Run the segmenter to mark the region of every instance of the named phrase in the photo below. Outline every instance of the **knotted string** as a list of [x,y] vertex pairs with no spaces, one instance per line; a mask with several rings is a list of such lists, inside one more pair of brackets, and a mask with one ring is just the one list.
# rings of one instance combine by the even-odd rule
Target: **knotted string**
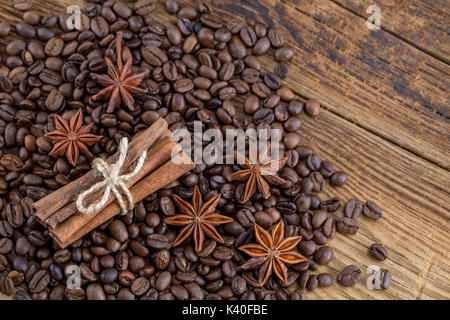
[[[76,204],[78,211],[84,214],[89,215],[103,207],[110,196],[111,190],[120,205],[122,215],[124,215],[130,210],[134,208],[132,196],[125,183],[139,172],[142,167],[147,155],[147,151],[144,151],[139,158],[135,168],[131,173],[124,175],[119,175],[122,166],[126,158],[128,147],[128,139],[124,137],[121,140],[119,146],[119,157],[116,163],[110,165],[103,160],[99,158],[94,159],[92,163],[92,167],[100,172],[103,176],[104,180],[97,183],[87,190],[81,193],[77,199]],[[105,187],[105,190],[102,199],[98,202],[85,207],[83,203],[86,196],[103,187]],[[125,195],[128,203],[126,205],[119,190],[119,187]]]

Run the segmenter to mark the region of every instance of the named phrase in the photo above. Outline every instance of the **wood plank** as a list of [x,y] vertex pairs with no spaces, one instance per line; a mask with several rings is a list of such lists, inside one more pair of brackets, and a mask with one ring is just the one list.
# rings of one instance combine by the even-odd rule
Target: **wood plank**
[[[319,272],[330,271],[334,276],[346,265],[355,263],[364,270],[367,265],[376,264],[391,271],[393,278],[390,289],[383,291],[372,291],[367,289],[363,281],[352,288],[343,288],[337,285],[324,289],[318,289],[307,295],[311,299],[450,299],[449,258],[450,246],[448,242],[450,201],[449,193],[450,177],[448,172],[387,141],[378,135],[367,131],[361,123],[348,116],[349,121],[341,117],[333,106],[338,105],[338,97],[329,97],[331,81],[322,73],[312,72],[317,61],[317,69],[326,66],[313,57],[314,51],[329,43],[318,37],[320,44],[312,44],[301,41],[294,46],[299,46],[288,85],[304,96],[317,97],[325,102],[326,107],[315,121],[302,115],[303,127],[300,131],[304,144],[312,145],[319,156],[332,162],[337,169],[349,172],[350,176],[346,185],[337,189],[327,187],[321,199],[337,195],[344,202],[353,197],[363,200],[375,200],[384,211],[384,217],[378,222],[370,221],[364,217],[359,218],[361,232],[351,237],[339,235],[329,243],[335,250],[336,257],[328,267],[320,267]],[[324,33],[327,28],[311,18],[293,9],[287,8],[284,17],[290,24],[295,23],[305,28],[305,19],[317,36]],[[367,247],[374,242],[381,242],[387,247],[390,256],[385,262],[377,262],[367,256]],[[350,109],[365,104],[367,97],[360,94],[356,98],[352,95],[344,100],[343,104],[351,106],[344,112],[358,114]],[[255,7],[249,4],[248,14],[242,9],[236,9],[227,1],[235,16],[244,14],[248,18],[256,18]],[[348,91],[358,89],[346,84],[346,81],[358,82],[356,78],[348,76],[333,86],[336,90],[345,85]],[[154,14],[157,19],[166,20],[167,16],[159,3]],[[331,78],[337,74],[339,67],[327,60],[326,67],[332,69]],[[270,21],[272,13],[267,9],[257,14]],[[265,68],[273,68],[264,58]],[[343,41],[337,33],[332,34],[339,41]],[[353,48],[353,44],[346,39],[347,46]],[[276,16],[281,10],[275,6]],[[343,214],[340,209],[335,216]],[[309,31],[302,30],[301,36]],[[392,128],[385,127],[384,132]]]
[[450,74],[450,66],[430,56],[384,31],[369,31],[365,26],[365,19],[352,14],[347,10],[327,0],[284,1],[266,0],[244,0],[239,2],[227,1],[213,1],[214,7],[220,9],[221,15],[234,18],[238,16],[244,17],[249,21],[262,21],[271,26],[279,26],[287,36],[291,45],[295,48],[295,55],[291,67],[291,76],[287,82],[300,95],[310,98],[318,98],[326,108],[384,138],[445,168],[450,168],[449,156],[450,142],[449,118],[450,114],[450,85],[448,81]]
[[[450,16],[450,2],[445,0],[435,0],[431,1],[419,0],[405,0],[401,1],[379,0],[375,3],[380,7],[381,15],[381,28],[407,41],[422,50],[447,63],[450,63],[450,30],[449,26]],[[375,1],[367,0],[331,0],[365,18],[369,17],[365,10]]]

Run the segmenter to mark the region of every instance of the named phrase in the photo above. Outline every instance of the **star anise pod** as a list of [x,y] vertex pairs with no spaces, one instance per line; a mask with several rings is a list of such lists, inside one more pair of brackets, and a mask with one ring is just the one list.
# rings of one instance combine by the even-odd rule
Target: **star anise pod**
[[91,77],[105,87],[91,98],[95,101],[104,98],[110,98],[106,112],[113,112],[116,107],[120,106],[122,100],[130,110],[134,110],[134,100],[133,95],[140,95],[144,94],[148,91],[139,87],[141,81],[150,74],[147,70],[133,75],[132,66],[132,57],[130,56],[123,67],[122,54],[121,53],[122,49],[121,45],[122,33],[118,32],[116,39],[116,52],[117,68],[108,57],[104,57],[107,65],[107,75],[99,74],[92,74]]
[[244,158],[245,163],[240,166],[244,169],[243,170],[237,171],[226,177],[230,181],[236,180],[243,181],[247,180],[247,182],[242,202],[245,203],[254,195],[257,189],[262,193],[262,197],[266,199],[270,197],[270,185],[268,184],[279,185],[287,182],[276,174],[282,168],[283,168],[287,161],[287,157],[283,157],[275,160],[271,160],[270,153],[270,143],[267,143],[259,155],[257,155],[257,148],[250,147],[249,158],[246,158],[238,152],[235,152],[236,157]]
[[180,244],[193,234],[195,245],[195,250],[198,252],[202,250],[203,242],[205,238],[205,234],[209,237],[220,243],[225,242],[215,228],[216,225],[233,222],[232,218],[214,213],[216,207],[220,199],[220,194],[217,194],[205,203],[203,203],[202,197],[198,187],[195,185],[192,205],[175,195],[173,196],[176,204],[182,214],[179,214],[165,219],[166,224],[180,226],[185,226],[180,232],[173,245],[176,246]]
[[45,134],[45,137],[54,144],[53,148],[50,153],[50,155],[57,158],[65,155],[71,164],[75,167],[78,160],[80,151],[88,157],[93,157],[87,146],[91,146],[102,139],[102,136],[99,136],[89,133],[93,125],[93,123],[83,126],[83,115],[80,108],[75,115],[71,118],[69,123],[59,115],[55,114],[55,118],[54,118],[56,130]]
[[261,266],[259,270],[259,283],[262,287],[270,277],[273,271],[286,285],[287,281],[287,266],[284,264],[296,264],[306,260],[308,260],[298,253],[292,250],[300,241],[303,238],[300,236],[284,238],[284,224],[281,220],[272,230],[270,234],[264,229],[255,223],[254,225],[256,241],[260,244],[247,244],[238,248],[253,257],[240,267],[243,269],[252,269],[256,267]]

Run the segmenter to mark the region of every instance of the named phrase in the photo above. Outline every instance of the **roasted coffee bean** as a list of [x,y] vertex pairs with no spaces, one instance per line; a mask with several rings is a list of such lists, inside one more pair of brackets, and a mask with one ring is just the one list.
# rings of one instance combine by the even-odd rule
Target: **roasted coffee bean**
[[329,212],[334,212],[339,209],[341,203],[339,198],[333,198],[328,200],[320,202],[320,208],[325,210]]
[[55,89],[50,92],[46,99],[45,104],[46,108],[51,112],[55,112],[60,109],[62,104],[64,100],[64,97],[62,93]]
[[312,256],[316,250],[317,248],[317,246],[315,242],[311,240],[301,240],[299,244],[298,245],[298,249],[303,255],[308,256]]
[[344,211],[344,216],[349,218],[356,219],[357,219],[362,211],[363,207],[363,203],[359,200],[354,198],[354,199],[349,200],[346,204]]
[[361,271],[357,266],[353,265],[350,265],[346,267],[338,274],[337,278],[337,282],[342,286],[345,287],[349,287],[354,285],[361,280],[363,275]]
[[306,288],[309,290],[307,291],[312,291],[316,289],[318,285],[318,280],[316,275],[311,275],[308,279],[307,283],[306,284]]
[[246,27],[243,27],[240,31],[240,37],[245,44],[245,45],[249,47],[253,47],[255,44],[257,40],[257,37],[254,28],[250,26]]
[[23,11],[29,10],[32,6],[33,2],[32,0],[14,0],[13,3],[13,7],[18,10]]
[[281,212],[284,214],[292,214],[296,212],[297,210],[296,206],[293,202],[285,201],[281,201],[277,203],[276,208]]
[[331,238],[333,238],[335,234],[336,230],[336,222],[335,218],[329,216],[323,225],[323,233],[326,237]]
[[289,76],[290,70],[289,66],[285,63],[284,62],[280,62],[276,65],[275,70],[276,74],[281,78],[285,78]]
[[314,261],[319,264],[322,265],[328,264],[334,257],[334,255],[333,251],[330,247],[326,246],[324,246],[320,248],[314,253]]
[[370,256],[378,260],[383,261],[388,257],[387,250],[380,244],[375,243],[370,246],[369,251]]
[[154,249],[163,249],[167,247],[168,243],[168,239],[163,235],[156,234],[152,234],[147,237],[146,241],[148,245],[149,246]]
[[238,59],[243,59],[246,55],[247,54],[245,45],[242,41],[239,36],[233,36],[229,42],[228,43],[228,48],[232,57],[235,59],[240,60]]
[[113,220],[109,225],[109,230],[111,234],[117,241],[122,242],[128,240],[128,233],[125,225],[122,221],[118,220]]
[[51,278],[48,272],[44,270],[39,270],[33,277],[28,285],[28,290],[29,288],[30,292],[35,293],[40,292],[46,288],[50,282]]
[[27,23],[19,22],[16,25],[16,30],[19,35],[23,37],[31,39],[36,37],[36,31],[34,28],[34,27]]
[[177,80],[173,85],[175,90],[180,93],[185,93],[193,89],[194,85],[194,84],[190,79],[184,78],[183,79]]
[[153,45],[147,45],[149,46],[142,47],[141,52],[143,59],[148,63],[153,66],[154,66],[158,67],[163,65],[164,63],[168,61],[168,57],[167,57],[166,53],[159,48]]
[[282,34],[279,30],[274,29],[270,29],[272,30],[269,30],[268,36],[272,46],[275,48],[279,48],[283,46],[284,44],[284,38]]
[[345,234],[355,234],[357,233],[359,229],[357,221],[351,218],[344,217],[337,220],[336,226],[338,231]]
[[8,277],[0,277],[0,292],[6,295],[11,295],[13,292],[14,288],[14,284],[13,280]]
[[269,72],[264,75],[264,82],[270,89],[275,90],[279,89],[281,85],[281,80],[276,74]]
[[0,254],[5,255],[11,252],[11,251],[13,247],[13,243],[11,239],[7,238],[4,238],[0,239]]
[[322,273],[317,276],[318,284],[319,287],[328,287],[332,285],[333,281],[333,279],[331,275],[327,273]]
[[323,225],[327,218],[327,212],[324,210],[317,210],[313,215],[311,220],[313,228],[319,228]]
[[299,193],[301,194],[297,195],[295,199],[294,199],[297,209],[298,212],[301,213],[305,212],[309,210],[311,205],[311,197],[303,193]]
[[268,37],[263,37],[257,41],[253,48],[253,54],[257,56],[263,55],[269,50],[271,45],[270,41]]
[[371,219],[375,220],[379,220],[382,216],[382,211],[377,205],[377,204],[371,201],[367,201],[364,206],[363,209],[363,211],[364,215]]
[[380,269],[377,273],[376,277],[379,277],[380,281],[380,283],[379,288],[383,290],[388,289],[390,285],[391,279],[391,274],[389,270],[385,269]]

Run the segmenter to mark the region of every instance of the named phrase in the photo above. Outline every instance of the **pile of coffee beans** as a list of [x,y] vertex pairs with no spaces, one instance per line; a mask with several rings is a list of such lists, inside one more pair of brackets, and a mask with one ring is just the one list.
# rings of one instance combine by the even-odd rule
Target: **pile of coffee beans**
[[[50,14],[43,16],[32,10],[32,0],[14,0],[13,8],[23,11],[23,21],[13,26],[0,21],[0,36],[5,36],[14,31],[14,40],[7,43],[0,65],[0,291],[19,300],[140,299],[305,299],[307,291],[332,285],[334,277],[327,273],[314,274],[318,266],[330,263],[334,256],[333,249],[326,244],[339,232],[353,234],[358,231],[357,217],[361,213],[374,220],[381,218],[381,211],[375,203],[353,199],[346,204],[343,217],[336,217],[342,202],[337,198],[323,200],[317,195],[329,184],[337,188],[345,183],[348,175],[335,169],[331,163],[320,159],[311,148],[301,145],[300,135],[303,113],[313,118],[320,114],[320,103],[315,100],[301,101],[282,81],[289,76],[289,62],[295,54],[280,31],[259,23],[249,25],[239,20],[222,21],[203,2],[197,7],[181,6],[174,0],[165,1],[166,10],[173,15],[169,21],[155,21],[151,14],[156,4],[150,0],[140,0],[135,3],[115,1],[89,1],[82,9],[81,30],[70,30],[66,22],[70,14]],[[85,174],[90,168],[90,160],[81,155],[75,168],[64,157],[56,158],[48,156],[53,146],[43,135],[55,129],[53,118],[56,113],[69,120],[81,108],[86,124],[93,123],[92,133],[103,136],[102,140],[90,148],[95,157],[106,158],[117,151],[117,142],[123,137],[130,138],[162,117],[169,123],[169,129],[186,128],[192,132],[195,121],[201,121],[202,129],[280,129],[282,134],[281,150],[289,160],[279,174],[287,181],[284,185],[271,187],[271,197],[265,200],[257,192],[248,203],[242,203],[245,182],[228,182],[226,177],[240,169],[239,165],[199,165],[176,181],[138,203],[133,211],[106,223],[65,249],[60,249],[33,215],[31,204]],[[256,282],[257,270],[246,271],[239,267],[250,258],[236,248],[255,241],[253,223],[269,229],[281,219],[285,222],[286,236],[303,236],[297,248],[309,260],[290,267],[287,286],[274,275],[261,289]],[[195,252],[191,241],[176,247],[171,246],[180,229],[164,224],[164,218],[178,213],[172,197],[176,195],[190,202],[197,184],[205,200],[221,193],[218,211],[234,218],[234,222],[218,227],[224,244],[206,238],[201,252]],[[91,73],[106,73],[105,56],[116,62],[114,38],[119,30],[123,35],[123,58],[133,57],[133,71],[149,69],[150,75],[142,85],[149,93],[135,97],[135,108],[131,111],[122,105],[111,113],[106,113],[107,101],[94,101],[91,97],[101,89],[91,77]],[[354,267],[346,267],[336,280],[344,286],[355,284],[361,277]],[[258,57],[267,54],[277,62],[273,71],[264,72]],[[387,253],[381,245],[372,245],[370,255],[385,260]],[[73,267],[80,267],[81,287],[71,286]]]

